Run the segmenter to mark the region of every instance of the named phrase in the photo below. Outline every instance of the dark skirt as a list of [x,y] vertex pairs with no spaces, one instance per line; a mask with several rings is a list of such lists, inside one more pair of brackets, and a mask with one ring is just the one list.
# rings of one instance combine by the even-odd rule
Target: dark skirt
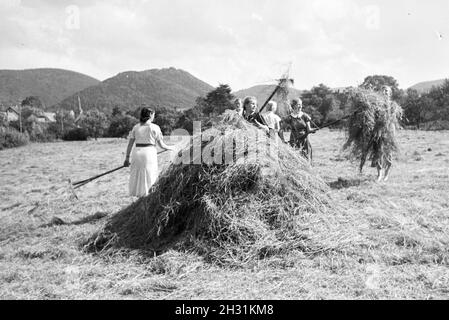
[[311,162],[312,160],[312,147],[309,139],[307,135],[305,138],[299,138],[292,137],[291,141],[290,139],[290,144],[293,148],[300,149],[303,156]]
[[370,158],[371,162],[371,167],[378,167],[382,168],[392,162],[392,156],[391,152],[384,147],[385,143],[380,139],[373,143],[372,149],[372,153]]

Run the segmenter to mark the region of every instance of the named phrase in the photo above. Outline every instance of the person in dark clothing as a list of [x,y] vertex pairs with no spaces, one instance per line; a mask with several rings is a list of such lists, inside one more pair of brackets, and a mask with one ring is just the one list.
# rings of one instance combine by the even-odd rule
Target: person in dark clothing
[[317,131],[311,128],[311,117],[306,113],[302,111],[303,107],[301,99],[294,99],[291,103],[292,112],[288,117],[281,122],[281,132],[280,137],[286,142],[283,137],[286,130],[291,132],[289,143],[292,147],[297,148],[301,150],[303,156],[311,163],[312,161],[312,148],[308,135]]
[[257,127],[263,130],[268,133],[270,131],[263,118],[257,110],[257,99],[254,97],[246,97],[243,104],[243,116],[245,120],[253,124]]

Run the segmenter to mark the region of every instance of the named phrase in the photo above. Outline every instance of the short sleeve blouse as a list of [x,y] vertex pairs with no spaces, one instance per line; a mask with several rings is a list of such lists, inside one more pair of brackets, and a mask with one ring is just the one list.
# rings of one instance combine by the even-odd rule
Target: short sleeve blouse
[[162,134],[161,130],[159,126],[150,122],[144,124],[140,124],[135,125],[129,134],[127,139],[135,139],[135,143],[140,144],[149,144],[156,145],[157,142],[162,140]]
[[286,119],[285,120],[283,124],[285,130],[286,129],[291,130],[293,133],[298,132],[298,133],[307,130],[307,123],[311,121],[311,117],[308,114],[304,113],[299,117],[296,117],[290,116]]

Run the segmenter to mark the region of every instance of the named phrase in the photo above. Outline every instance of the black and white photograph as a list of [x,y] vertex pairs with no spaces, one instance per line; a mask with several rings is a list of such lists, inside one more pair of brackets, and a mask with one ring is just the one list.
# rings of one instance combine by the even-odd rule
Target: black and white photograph
[[174,303],[163,312],[174,319],[209,318],[219,315],[266,317],[284,314],[275,301],[344,300],[448,300],[449,288],[449,0],[63,0],[0,0],[0,300],[114,300],[167,301]]

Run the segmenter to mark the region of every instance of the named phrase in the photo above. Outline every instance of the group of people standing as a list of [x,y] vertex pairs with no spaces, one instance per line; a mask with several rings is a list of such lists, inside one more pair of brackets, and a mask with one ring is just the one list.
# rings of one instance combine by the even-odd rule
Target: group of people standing
[[[282,141],[299,150],[308,161],[312,163],[312,149],[309,139],[309,135],[314,133],[319,129],[312,129],[312,118],[303,111],[303,105],[300,98],[292,100],[290,113],[285,119],[281,119],[276,113],[277,109],[277,102],[269,101],[265,112],[259,112],[256,97],[247,97],[243,100],[235,99],[235,111],[247,121],[264,131],[271,136],[279,136]],[[164,143],[160,127],[153,123],[155,112],[148,108],[143,108],[141,112],[140,123],[135,126],[130,133],[124,166],[127,167],[131,166],[129,185],[129,195],[139,197],[147,195],[151,187],[158,180],[157,145],[166,150],[173,150],[173,147]],[[381,171],[385,171],[384,180],[387,181],[392,161],[391,156],[383,150],[385,142],[379,140],[373,140],[369,147],[373,149],[372,166],[377,166],[379,181],[381,177]],[[391,88],[384,86],[382,92],[390,103],[392,94]],[[368,150],[361,159],[360,172],[366,159]],[[132,150],[132,162],[129,162]],[[394,135],[394,129],[391,134]]]
[[[125,167],[131,167],[129,183],[129,194],[132,196],[142,197],[147,195],[151,187],[158,180],[158,175],[157,146],[165,150],[173,150],[174,148],[164,143],[161,130],[159,126],[153,123],[155,115],[155,111],[146,107],[141,110],[140,122],[134,126],[128,136],[129,142],[126,152]],[[245,120],[272,135],[279,135],[282,140],[287,143],[284,132],[289,131],[291,132],[290,138],[288,142],[292,146],[301,150],[302,154],[311,161],[312,151],[308,137],[309,134],[314,132],[310,125],[311,121],[311,117],[302,111],[302,101],[298,99],[293,100],[291,104],[292,110],[291,114],[287,118],[283,120],[276,114],[277,106],[277,102],[271,101],[267,104],[266,112],[262,113],[258,112],[257,101],[255,97],[248,97],[243,100],[239,99],[235,100],[235,109]]]
[[[277,109],[277,103],[273,101],[268,102],[266,112],[262,113],[257,111],[257,99],[254,97],[248,97],[243,100],[239,99],[235,99],[235,110],[249,122],[271,135],[279,135],[282,141],[289,144],[293,147],[301,150],[303,156],[310,162],[312,161],[312,149],[308,135],[316,132],[316,129],[312,129],[311,125],[312,119],[307,113],[303,112],[303,107],[302,100],[298,98],[291,101],[291,111],[287,118],[282,120],[276,113]],[[287,140],[287,132],[290,132],[290,138]]]

